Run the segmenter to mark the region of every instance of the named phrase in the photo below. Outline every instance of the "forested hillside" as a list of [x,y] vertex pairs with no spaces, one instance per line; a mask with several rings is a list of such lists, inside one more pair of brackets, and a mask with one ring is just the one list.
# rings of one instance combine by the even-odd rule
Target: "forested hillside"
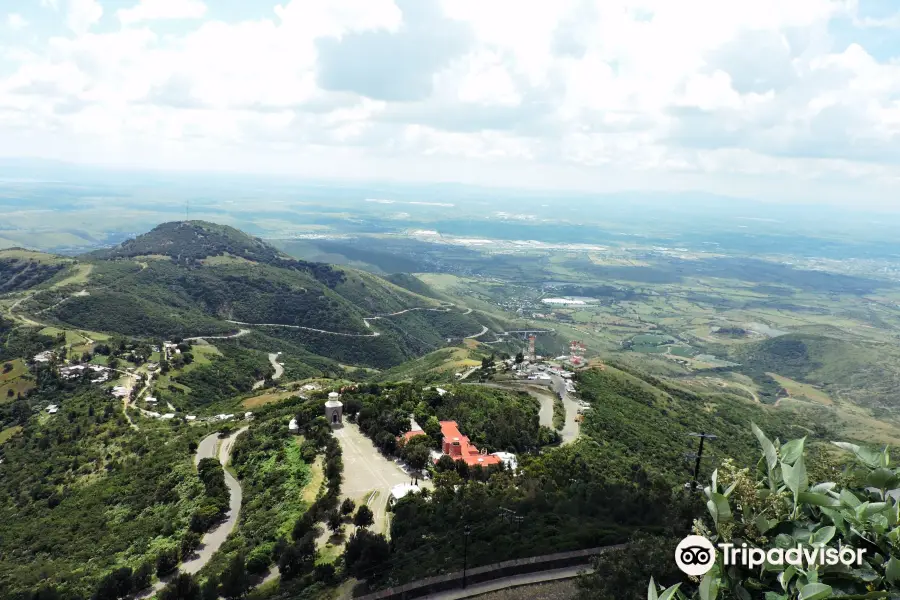
[[71,392],[49,391],[42,397],[31,397],[32,404],[55,402],[64,406],[58,414],[21,421],[22,429],[0,446],[3,461],[0,465],[0,587],[3,597],[17,597],[17,593],[34,592],[44,586],[55,587],[64,598],[89,598],[102,578],[114,569],[127,565],[137,572],[146,564],[140,587],[144,587],[160,565],[162,574],[168,569],[162,561],[171,549],[177,562],[180,542],[188,530],[192,515],[204,501],[203,486],[192,466],[190,446],[202,432],[197,428],[172,428],[132,431],[112,397],[99,390],[81,387]]
[[50,325],[147,338],[163,339],[229,335],[247,327],[269,339],[277,340],[309,357],[325,357],[342,363],[381,368],[391,367],[446,345],[448,340],[484,334],[485,339],[496,339],[484,326],[499,333],[506,325],[493,318],[438,301],[422,282],[413,292],[370,273],[295,260],[262,241],[232,228],[199,221],[163,224],[148,233],[110,249],[91,253],[80,258],[86,275],[75,282],[39,291],[19,300],[17,310]]

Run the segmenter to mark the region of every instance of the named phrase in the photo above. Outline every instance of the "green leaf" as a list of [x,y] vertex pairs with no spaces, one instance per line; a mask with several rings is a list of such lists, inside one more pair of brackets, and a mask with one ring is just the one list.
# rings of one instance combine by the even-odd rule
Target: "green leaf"
[[806,492],[802,492],[798,494],[798,502],[804,504],[823,507],[839,507],[841,504],[839,500],[820,493]]
[[836,486],[836,482],[823,482],[810,487],[810,491],[816,493],[826,493],[832,491]]
[[845,489],[840,492],[840,500],[842,504],[854,508],[860,506],[861,502],[853,493]]
[[778,580],[782,587],[784,591],[788,591],[788,587],[792,578],[793,578],[797,571],[795,565],[789,565],[783,572],[778,575]]
[[681,584],[679,583],[668,588],[660,595],[658,600],[671,600],[675,595],[679,588]]
[[719,588],[718,574],[716,569],[713,569],[705,574],[700,584],[699,589],[701,600],[716,600],[718,596]]
[[734,589],[735,594],[738,600],[751,600],[751,596],[749,592],[742,586],[739,583]]
[[884,452],[873,450],[872,449],[845,442],[831,442],[836,446],[851,452],[862,462],[867,466],[874,468],[884,466]]
[[758,515],[754,523],[759,533],[763,534],[777,524],[777,521],[774,520],[770,521],[763,515]]
[[781,462],[782,471],[785,483],[793,493],[795,501],[797,501],[799,493],[807,490],[808,486],[808,478],[804,462],[801,456],[793,465]]
[[732,516],[728,500],[725,496],[719,493],[712,493],[711,498],[708,502],[709,505],[711,503],[715,505],[716,523],[730,521]]
[[658,596],[654,579],[651,577],[648,587],[647,600],[658,600]]
[[798,599],[801,600],[823,600],[831,596],[833,590],[830,586],[820,583],[811,583],[804,586],[800,591]]
[[767,464],[770,474],[774,470],[778,463],[777,453],[773,444],[759,428],[755,423],[751,423],[751,428],[754,434],[757,438],[762,448]]
[[803,454],[806,437],[798,439],[792,440],[783,445],[781,451],[782,461],[793,465]]
[[900,579],[900,560],[892,556],[888,561],[885,567],[885,577],[891,585],[895,585]]
[[764,600],[788,600],[788,596],[781,595],[774,592],[766,592],[765,595]]
[[895,487],[898,481],[897,475],[890,469],[882,467],[879,467],[869,472],[866,478],[866,483],[868,486],[878,488],[879,490],[883,490]]
[[809,543],[812,545],[825,545],[833,538],[836,532],[836,528],[833,526],[825,526],[814,532],[810,538]]

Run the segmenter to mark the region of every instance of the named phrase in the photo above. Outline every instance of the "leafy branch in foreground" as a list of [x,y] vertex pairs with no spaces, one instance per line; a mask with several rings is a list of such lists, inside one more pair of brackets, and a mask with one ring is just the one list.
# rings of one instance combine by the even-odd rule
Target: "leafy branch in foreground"
[[[804,459],[806,437],[783,443],[771,440],[753,423],[752,428],[762,449],[762,456],[754,469],[739,469],[728,459],[712,475],[710,485],[704,489],[710,522],[695,520],[693,533],[707,537],[714,544],[731,544],[736,548],[759,549],[763,563],[752,569],[744,565],[726,564],[722,552],[717,552],[715,565],[699,582],[691,596],[680,589],[681,584],[662,590],[651,578],[647,600],[680,599],[799,600],[900,598],[900,470],[891,468],[888,448],[878,451],[843,442],[834,442],[835,446],[852,453],[860,464],[853,483],[842,488],[836,482],[810,483]],[[825,554],[826,549],[851,551],[863,561],[845,565],[838,561],[816,560],[796,564],[779,564],[779,555],[799,546]]]

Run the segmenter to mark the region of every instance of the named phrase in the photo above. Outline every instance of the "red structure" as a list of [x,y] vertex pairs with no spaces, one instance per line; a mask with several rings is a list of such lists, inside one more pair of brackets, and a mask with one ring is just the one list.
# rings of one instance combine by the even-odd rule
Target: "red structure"
[[398,441],[401,439],[405,439],[406,442],[408,442],[414,437],[421,435],[425,435],[425,432],[422,430],[415,430],[404,433],[404,435],[398,437]]
[[455,460],[463,460],[470,466],[485,466],[498,464],[502,461],[499,457],[487,454],[480,451],[477,447],[470,443],[469,438],[461,434],[455,421],[440,421],[441,430],[443,437],[443,453]]
[[572,341],[570,344],[570,362],[575,365],[580,365],[583,361],[583,357],[586,350],[586,347],[584,343],[580,341]]

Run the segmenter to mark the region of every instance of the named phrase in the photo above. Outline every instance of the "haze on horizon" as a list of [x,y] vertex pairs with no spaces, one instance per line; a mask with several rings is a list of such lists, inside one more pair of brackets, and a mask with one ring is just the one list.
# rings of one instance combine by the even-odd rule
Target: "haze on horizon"
[[434,181],[545,189],[697,191],[769,201],[830,203],[859,208],[897,209],[893,193],[900,178],[900,9],[892,0],[690,1],[635,0],[546,2],[451,0],[289,0],[284,3],[186,0],[31,0],[7,6],[0,15],[0,156],[158,170],[268,173],[320,179]]

